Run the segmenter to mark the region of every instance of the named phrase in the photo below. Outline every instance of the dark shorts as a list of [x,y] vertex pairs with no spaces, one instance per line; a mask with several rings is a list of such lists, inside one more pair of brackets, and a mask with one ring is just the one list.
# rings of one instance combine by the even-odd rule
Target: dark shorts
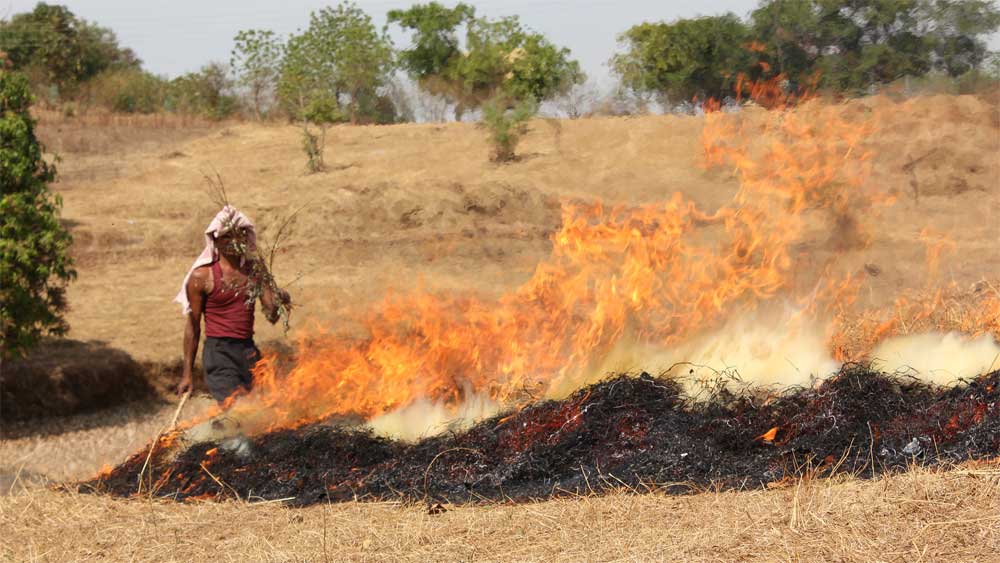
[[241,339],[218,337],[206,337],[202,357],[206,384],[211,394],[217,401],[221,402],[237,391],[250,391],[253,382],[251,369],[260,358],[260,352],[251,339]]

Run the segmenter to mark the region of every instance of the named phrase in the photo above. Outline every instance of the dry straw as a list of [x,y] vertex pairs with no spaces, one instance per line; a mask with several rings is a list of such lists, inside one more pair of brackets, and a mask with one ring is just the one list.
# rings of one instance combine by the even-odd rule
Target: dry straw
[[38,489],[0,499],[0,560],[19,561],[413,561],[900,561],[993,561],[1000,544],[1000,464],[993,462],[969,464],[950,471],[914,468],[908,473],[872,480],[844,476],[832,479],[803,479],[772,490],[718,492],[710,490],[690,495],[639,494],[627,488],[606,496],[587,495],[542,502],[518,504],[500,502],[451,507],[431,515],[422,504],[347,502],[296,509],[278,503],[214,502],[175,503],[171,501],[123,500]]

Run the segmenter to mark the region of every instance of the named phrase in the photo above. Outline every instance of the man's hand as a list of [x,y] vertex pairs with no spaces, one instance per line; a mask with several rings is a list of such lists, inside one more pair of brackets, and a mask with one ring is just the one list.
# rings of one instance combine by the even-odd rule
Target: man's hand
[[262,308],[266,318],[271,324],[275,324],[281,317],[281,307],[287,311],[291,311],[291,298],[289,294],[286,290],[279,288],[275,288],[276,292],[266,285],[261,295]]
[[290,294],[284,289],[279,289],[277,297],[279,302],[287,308],[291,310],[292,303]]
[[179,396],[181,396],[192,391],[193,391],[193,381],[191,373],[185,369],[180,380],[176,387],[176,391]]

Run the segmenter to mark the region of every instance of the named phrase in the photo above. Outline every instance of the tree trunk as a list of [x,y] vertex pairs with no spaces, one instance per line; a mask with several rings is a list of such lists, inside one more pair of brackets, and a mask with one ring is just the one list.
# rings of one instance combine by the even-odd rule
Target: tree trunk
[[356,91],[351,91],[350,114],[350,121],[352,125],[357,125],[357,119],[358,97]]
[[261,84],[254,84],[253,91],[254,111],[256,120],[259,121],[261,120],[261,115],[260,100],[262,88]]

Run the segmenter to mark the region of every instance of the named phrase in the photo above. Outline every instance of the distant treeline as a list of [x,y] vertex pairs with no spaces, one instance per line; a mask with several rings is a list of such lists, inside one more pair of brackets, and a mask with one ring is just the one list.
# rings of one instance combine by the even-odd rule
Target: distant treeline
[[986,68],[996,77],[997,55],[989,52],[984,38],[998,29],[1000,11],[988,0],[771,0],[762,1],[746,22],[732,14],[675,21],[671,23],[644,23],[633,27],[619,37],[626,51],[613,56],[611,65],[626,87],[678,101],[691,98],[723,98],[733,93],[741,76],[752,80],[786,77],[791,84],[810,85],[830,91],[854,94],[907,77],[922,77],[934,72],[954,79]]
[[147,72],[133,50],[120,46],[113,31],[82,19],[63,6],[40,3],[30,12],[17,14],[0,24],[0,47],[11,65],[26,74],[38,99],[67,111],[94,107],[133,113],[173,112],[223,118],[239,113],[247,117],[376,123],[456,118],[489,105],[511,108],[522,102],[548,103],[571,118],[589,111],[620,112],[623,98],[675,107],[700,99],[732,97],[741,81],[779,78],[787,89],[806,84],[835,93],[858,94],[905,77],[932,77],[969,82],[996,81],[1000,72],[997,54],[989,51],[984,39],[1000,27],[1000,10],[987,0],[763,0],[746,20],[733,14],[637,24],[619,36],[620,51],[608,61],[620,84],[610,96],[596,93],[568,49],[554,45],[543,35],[525,27],[516,16],[494,19],[477,16],[474,7],[460,3],[450,8],[434,1],[387,13],[388,24],[410,33],[410,45],[400,50],[357,4],[346,2],[311,13],[307,28],[286,38],[264,29],[243,30],[235,36],[230,61],[207,63],[200,71],[169,79]]

